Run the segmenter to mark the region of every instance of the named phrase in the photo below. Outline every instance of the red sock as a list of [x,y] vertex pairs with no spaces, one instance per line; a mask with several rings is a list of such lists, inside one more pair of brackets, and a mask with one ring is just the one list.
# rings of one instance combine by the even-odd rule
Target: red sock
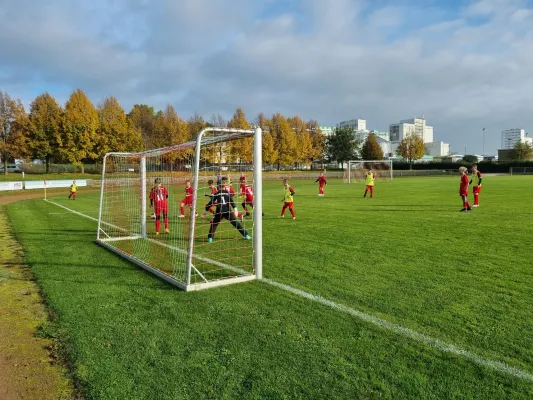
[[373,194],[373,188],[371,185],[370,190],[370,195],[372,198]]
[[470,205],[468,201],[466,201],[466,207],[469,208],[470,208]]
[[184,206],[182,205],[180,205],[180,209],[181,215],[184,215]]
[[209,208],[209,210],[208,211],[213,214],[215,213],[213,209],[214,208]]
[[156,232],[159,232],[160,231],[160,227],[161,223],[160,219],[156,219]]
[[295,213],[293,208],[289,208],[290,211],[293,217],[295,217]]
[[168,218],[166,218],[164,219],[165,229],[168,229],[169,225]]

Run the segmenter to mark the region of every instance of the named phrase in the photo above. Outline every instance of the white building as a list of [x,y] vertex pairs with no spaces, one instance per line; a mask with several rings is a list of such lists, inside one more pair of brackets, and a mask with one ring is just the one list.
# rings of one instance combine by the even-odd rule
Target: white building
[[425,148],[425,154],[431,156],[435,157],[439,157],[448,156],[450,152],[450,146],[449,144],[439,141],[437,142],[432,142],[426,143],[424,144]]
[[323,126],[319,126],[320,131],[327,137],[331,136],[333,133],[335,128],[333,127]]
[[366,120],[360,119],[352,119],[354,120],[342,121],[337,125],[340,128],[345,127],[349,127],[353,129],[355,130],[353,131],[364,131],[367,129],[366,124]]
[[533,146],[533,138],[529,137],[527,133],[521,128],[502,130],[501,135],[501,149],[513,149],[517,142],[527,143]]
[[433,127],[426,125],[425,119],[421,118],[413,118],[409,119],[401,120],[400,123],[390,125],[389,130],[390,136],[390,140],[394,142],[400,142],[407,136],[414,133],[416,135],[422,138],[425,143],[433,142]]

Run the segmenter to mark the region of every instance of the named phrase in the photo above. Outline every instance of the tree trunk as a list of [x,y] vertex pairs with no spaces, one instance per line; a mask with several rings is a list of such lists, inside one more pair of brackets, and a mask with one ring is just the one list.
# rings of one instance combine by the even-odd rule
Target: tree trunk
[[81,168],[80,166],[81,174],[82,174],[86,173],[84,171],[84,165],[85,164],[81,163]]
[[412,168],[413,160],[411,159],[409,160],[410,164],[410,170],[412,170]]
[[7,154],[4,154],[3,160],[4,168],[4,175],[7,176],[8,174],[8,167],[7,169],[8,165]]
[[50,161],[50,157],[51,156],[47,155],[45,161],[45,173],[48,174],[49,174]]

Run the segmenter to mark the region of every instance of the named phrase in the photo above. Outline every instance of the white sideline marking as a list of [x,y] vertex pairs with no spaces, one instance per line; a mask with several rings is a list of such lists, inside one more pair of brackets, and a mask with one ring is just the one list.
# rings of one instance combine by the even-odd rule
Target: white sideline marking
[[[312,301],[332,308],[338,311],[348,314],[365,322],[369,323],[396,334],[413,340],[446,353],[452,354],[461,357],[478,365],[516,378],[533,382],[533,374],[529,372],[519,368],[511,366],[503,362],[489,359],[443,341],[402,326],[371,315],[355,309],[335,302],[327,299],[319,295],[315,295],[293,287],[268,279],[264,278],[260,281],[300,296]],[[45,201],[68,210],[73,213],[97,222],[97,219],[81,213],[60,204],[45,199]],[[214,263],[222,267],[233,269],[239,269],[207,258],[200,259]],[[166,247],[173,247],[153,240],[153,242],[160,244]]]

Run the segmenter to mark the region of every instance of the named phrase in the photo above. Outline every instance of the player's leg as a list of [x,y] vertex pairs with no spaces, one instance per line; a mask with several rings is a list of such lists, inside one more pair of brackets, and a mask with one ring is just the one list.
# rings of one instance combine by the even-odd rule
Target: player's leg
[[296,217],[296,215],[295,214],[293,202],[290,202],[288,206],[289,208],[289,210],[294,220]]
[[474,207],[478,207],[479,205],[479,195],[481,188],[480,186],[476,186],[478,187],[473,187],[474,203]]
[[154,211],[155,211],[156,219],[155,218],[156,231],[156,235],[158,235],[160,231],[161,221],[161,212],[162,210],[160,208],[156,207]]
[[214,235],[219,224],[222,218],[222,215],[218,213],[215,213],[211,221],[210,222],[210,228],[208,236],[208,242],[212,242]]
[[282,207],[281,217],[285,217],[284,216],[286,210],[289,206],[287,202],[284,202],[283,209]]
[[163,217],[165,229],[165,233],[170,233],[169,228],[168,211],[168,204],[167,206],[163,208],[162,213],[163,213]]
[[364,196],[362,197],[366,197],[367,193],[369,189],[369,188],[368,184],[365,189]]
[[370,186],[370,198],[374,197],[373,196],[373,192],[374,186]]
[[182,218],[184,217],[185,213],[184,207],[186,203],[186,199],[184,200],[180,203],[180,213],[179,217]]
[[233,213],[227,213],[229,214],[224,214],[224,218],[228,219],[228,220],[234,227],[238,229],[238,230],[244,238],[248,239],[252,238],[250,236],[242,225],[238,222]]
[[71,190],[70,193],[68,197],[68,199],[71,199],[71,197],[73,193]]

